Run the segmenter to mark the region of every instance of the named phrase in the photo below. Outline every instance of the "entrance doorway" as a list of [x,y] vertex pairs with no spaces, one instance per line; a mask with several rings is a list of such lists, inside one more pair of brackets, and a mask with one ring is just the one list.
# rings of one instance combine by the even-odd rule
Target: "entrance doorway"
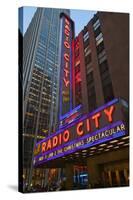
[[74,189],[86,189],[88,185],[88,173],[87,168],[86,166],[82,166],[74,165],[74,175],[73,177]]
[[113,163],[112,163],[104,165],[104,169],[102,173],[102,178],[104,186],[105,187],[111,187],[128,186],[129,184],[129,172],[128,163],[124,161],[125,162]]

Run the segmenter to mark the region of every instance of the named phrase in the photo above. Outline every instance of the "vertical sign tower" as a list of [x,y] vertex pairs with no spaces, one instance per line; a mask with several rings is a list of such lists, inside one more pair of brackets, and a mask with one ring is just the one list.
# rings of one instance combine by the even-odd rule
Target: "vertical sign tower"
[[61,16],[61,58],[60,65],[61,63],[60,78],[60,97],[59,120],[62,120],[64,115],[69,112],[73,109],[73,105],[72,90],[72,72],[73,64],[72,59],[73,61],[73,56],[72,45],[74,37],[74,23],[66,14],[62,13],[61,12],[60,18]]

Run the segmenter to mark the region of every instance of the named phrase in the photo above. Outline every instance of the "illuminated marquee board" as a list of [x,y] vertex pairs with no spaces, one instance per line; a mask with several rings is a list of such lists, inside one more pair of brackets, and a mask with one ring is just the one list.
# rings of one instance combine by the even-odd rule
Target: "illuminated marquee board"
[[62,128],[66,126],[77,119],[81,117],[82,113],[82,105],[81,104],[79,105],[73,109],[69,112],[62,116],[62,119],[61,117],[59,128]]
[[61,76],[60,83],[60,120],[62,116],[71,110],[72,110],[72,48],[73,32],[73,28],[74,24],[72,20],[66,15],[63,12],[61,15],[61,31],[62,29],[61,38],[61,64],[60,62],[61,67],[60,78]]
[[36,144],[36,148],[34,154],[34,165],[36,166],[49,161],[52,160],[65,156],[74,152],[94,146],[101,143],[109,141],[122,136],[126,134],[126,130],[125,123],[123,119],[123,115],[121,111],[121,104],[119,103],[119,99],[115,99],[110,102],[100,107],[94,111],[88,114],[84,115],[79,119],[71,123],[63,129],[63,128],[59,130],[43,140]]

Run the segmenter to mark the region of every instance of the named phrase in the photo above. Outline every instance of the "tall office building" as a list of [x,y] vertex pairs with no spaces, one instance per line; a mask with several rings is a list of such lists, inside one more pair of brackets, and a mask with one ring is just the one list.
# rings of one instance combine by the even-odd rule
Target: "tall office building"
[[23,81],[22,79],[23,87],[23,151],[23,164],[24,168],[23,173],[23,178],[24,184],[33,184],[32,178],[35,178],[38,185],[44,178],[44,170],[38,169],[33,172],[32,167],[33,149],[36,142],[44,138],[48,135],[52,133],[55,129],[57,125],[58,103],[58,91],[59,85],[58,81],[59,77],[59,46],[60,24],[60,13],[64,12],[69,16],[69,10],[65,9],[38,8],[37,9],[33,18],[24,36],[23,45]]

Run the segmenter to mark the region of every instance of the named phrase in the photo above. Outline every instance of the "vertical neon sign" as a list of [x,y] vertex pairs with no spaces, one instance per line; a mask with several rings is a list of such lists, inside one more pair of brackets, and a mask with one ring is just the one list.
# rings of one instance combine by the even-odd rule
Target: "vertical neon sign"
[[74,70],[73,74],[74,72],[73,78],[74,76],[73,81],[74,86],[75,84],[74,93],[75,101],[74,101],[76,106],[80,104],[82,101],[81,85],[81,80],[82,82],[81,77],[80,62],[79,47],[79,37],[76,37],[74,41]]
[[61,16],[62,29],[61,38],[61,55],[60,68],[61,66],[60,75],[60,118],[61,120],[62,116],[72,110],[72,41],[74,37],[73,31],[74,27],[74,23],[73,22],[66,14],[62,13]]

